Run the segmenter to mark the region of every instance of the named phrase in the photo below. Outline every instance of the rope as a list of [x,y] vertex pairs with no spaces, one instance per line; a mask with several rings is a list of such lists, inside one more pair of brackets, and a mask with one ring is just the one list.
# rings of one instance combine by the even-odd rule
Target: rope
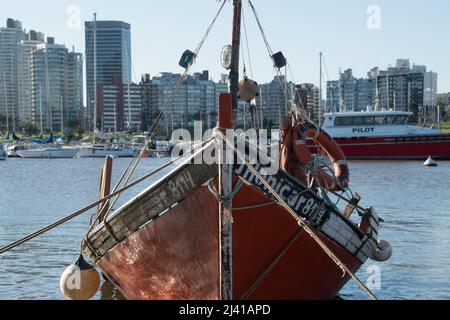
[[343,275],[348,274],[361,288],[365,292],[374,300],[379,300],[364,283],[341,261],[328,247],[319,237],[309,225],[298,216],[282,198],[270,185],[254,167],[247,161],[246,157],[241,154],[239,150],[232,144],[222,132],[216,130],[216,134],[220,136],[234,151],[239,158],[243,161],[249,169],[260,181],[267,189],[292,216],[299,224],[300,227],[305,230],[318,245],[343,272]]
[[[166,114],[172,103],[182,84],[187,76],[189,72],[191,67],[195,61],[212,29],[221,13],[227,1],[224,0],[213,20],[197,47],[194,53],[194,61],[190,64],[188,66],[178,82],[174,88],[169,98],[166,102],[162,110],[156,119],[149,133],[148,137],[137,161],[133,167],[130,173],[122,186],[123,187],[127,185],[143,158],[146,150],[151,142],[157,129],[163,118]],[[106,219],[114,208],[120,197],[120,193],[113,201],[113,202],[106,214],[104,219]]]
[[253,284],[244,294],[240,299],[241,300],[245,300],[249,298],[264,281],[270,274],[276,266],[282,259],[287,253],[290,249],[297,241],[303,233],[305,231],[302,229],[300,230],[299,230],[295,236],[270,265]]
[[[283,76],[280,71],[280,70],[275,67],[275,62],[273,56],[274,54],[263,28],[258,15],[254,6],[251,0],[249,0],[249,4],[253,12],[258,26],[267,50],[271,59],[273,63],[273,67],[278,76],[277,78],[280,84],[280,85],[285,97],[285,100],[288,101],[289,99],[287,92],[287,91],[281,80]],[[289,113],[289,110],[287,108],[287,102],[285,105],[285,109],[286,113]],[[284,80],[287,81],[287,79]]]
[[[35,238],[44,234],[51,230],[68,222],[88,211],[100,205],[105,203],[114,197],[142,183],[146,180],[165,169],[172,165],[182,158],[182,156],[175,159],[147,174],[124,187],[97,201],[71,214],[66,217],[35,232],[8,245],[0,248],[0,255],[5,253],[25,243],[30,241]],[[202,146],[203,146],[212,141],[212,138],[203,143]]]
[[239,211],[248,210],[257,209],[273,205],[275,205],[276,204],[272,201],[273,202],[269,202],[261,204],[260,204],[249,206],[236,208],[232,208],[232,211]]

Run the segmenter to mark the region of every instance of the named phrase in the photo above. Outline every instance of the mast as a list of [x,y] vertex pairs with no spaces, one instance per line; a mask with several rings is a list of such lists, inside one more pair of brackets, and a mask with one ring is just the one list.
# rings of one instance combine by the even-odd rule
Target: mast
[[[12,123],[13,131],[16,131],[16,120],[15,109],[13,104],[12,102],[14,101],[11,101],[12,105],[11,112],[12,110]],[[10,82],[11,80],[11,85],[14,86],[14,82],[13,77],[14,73],[13,72],[13,66],[11,63],[11,75]]]
[[43,85],[39,84],[39,101],[40,119],[40,132],[42,138],[43,132],[43,122],[42,105],[42,86]]
[[[241,30],[242,0],[233,0],[233,9],[234,7],[233,20],[232,49],[232,58],[229,77],[230,79],[229,94],[221,94],[219,101],[219,122],[218,127],[225,136],[227,135],[227,129],[233,129],[237,114],[239,101],[238,97],[239,89],[239,71]],[[233,300],[233,240],[232,236],[233,232],[233,221],[232,200],[219,203],[219,274],[220,300]],[[228,154],[228,148],[224,140],[218,144],[218,152],[220,161],[219,166],[219,192],[221,196],[226,197],[232,193],[233,163]]]
[[6,72],[4,72],[3,77],[3,83],[4,87],[3,87],[5,103],[6,111],[6,119],[7,129],[8,133],[10,131],[9,122],[9,114],[8,99],[7,95],[6,78]]
[[63,96],[61,96],[61,102],[60,100],[61,107],[60,105],[61,109],[61,132],[64,137],[64,111],[63,100]]
[[116,103],[114,100],[114,133],[116,136],[117,132],[117,116],[116,111],[117,113],[116,108]]
[[389,74],[387,74],[387,110],[390,110],[390,97],[389,82]]
[[96,136],[97,122],[97,13],[94,13],[93,31],[94,35],[94,54],[93,69],[94,76],[93,74],[94,80],[94,117],[93,122],[93,142],[95,146],[97,138]]
[[322,125],[322,98],[323,94],[322,79],[322,64],[323,54],[324,53],[320,52],[320,75],[319,94],[319,110],[318,114],[319,122],[318,124],[320,128]]
[[238,111],[238,106],[239,102],[238,98],[239,88],[239,76],[240,54],[241,28],[242,0],[233,0],[234,11],[233,20],[233,25],[232,48],[232,59],[230,73],[230,87],[229,89],[232,96],[232,105],[235,118]]
[[128,124],[129,130],[131,133],[132,127],[131,119],[132,121],[131,112],[131,98],[130,87],[130,83],[128,83],[128,98],[127,96],[128,102]]

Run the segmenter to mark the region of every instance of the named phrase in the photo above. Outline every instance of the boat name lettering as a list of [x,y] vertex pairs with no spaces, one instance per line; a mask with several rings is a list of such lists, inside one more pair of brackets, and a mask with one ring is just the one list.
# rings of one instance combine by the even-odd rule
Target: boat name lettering
[[[292,209],[303,217],[308,217],[315,212],[320,205],[319,201],[313,197],[302,191],[303,187],[292,182],[287,176],[283,176],[281,172],[279,174],[272,176],[265,176],[262,172],[261,165],[258,165],[254,168],[260,173],[275,192],[281,196],[281,197]],[[267,194],[271,194],[258,178],[244,165],[239,167],[235,170],[236,174],[240,176],[243,179],[254,185]]]
[[168,182],[168,186],[173,196],[178,198],[179,197],[183,194],[196,187],[194,180],[191,175],[190,172],[185,172],[185,173],[176,178],[174,181],[170,181]]
[[353,129],[353,133],[373,133],[375,132],[375,128],[373,127],[371,128],[355,128]]

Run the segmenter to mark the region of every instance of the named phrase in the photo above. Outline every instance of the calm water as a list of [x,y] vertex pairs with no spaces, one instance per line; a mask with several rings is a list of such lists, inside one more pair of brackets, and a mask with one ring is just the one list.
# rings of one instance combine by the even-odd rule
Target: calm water
[[[450,208],[450,162],[442,162],[438,168],[424,169],[421,162],[352,162],[352,189],[363,195],[362,205],[375,207],[382,218],[386,220],[380,236],[390,241],[394,247],[394,256],[387,264],[377,264],[381,269],[381,290],[374,291],[381,299],[450,299]],[[99,177],[104,161],[93,159],[67,160],[29,160],[11,159],[0,163],[0,247],[59,219],[72,212],[98,199]],[[75,261],[79,252],[79,246],[91,216],[91,212],[51,232],[0,257],[0,299],[62,299],[59,289],[59,277],[66,267]],[[102,287],[96,299],[121,299],[120,294],[106,282]],[[349,284],[341,294],[347,299],[366,299],[357,286]],[[148,172],[162,164],[164,160],[145,159],[138,172],[137,177]],[[120,159],[114,161],[115,179],[127,166],[130,159]],[[358,275],[365,281],[368,277],[367,268],[375,264],[368,262]],[[146,187],[142,186],[124,195],[122,202]]]

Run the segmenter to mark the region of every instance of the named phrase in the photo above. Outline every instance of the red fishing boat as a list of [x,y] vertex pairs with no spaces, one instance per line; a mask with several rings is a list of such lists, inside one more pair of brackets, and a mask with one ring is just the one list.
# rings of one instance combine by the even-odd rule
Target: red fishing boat
[[[359,198],[347,199],[343,194],[349,184],[349,171],[345,157],[333,139],[301,116],[301,110],[294,110],[286,120],[281,143],[280,168],[271,173],[268,166],[274,155],[266,155],[246,139],[237,135],[226,135],[233,127],[239,97],[249,101],[257,92],[246,78],[239,87],[239,53],[241,10],[242,0],[234,0],[233,41],[230,64],[224,63],[230,71],[230,93],[220,96],[219,123],[211,139],[177,165],[175,169],[110,215],[101,210],[99,224],[88,233],[83,242],[83,251],[103,273],[128,299],[247,300],[268,300],[333,299],[352,277],[366,290],[370,291],[354,275],[368,259],[383,261],[389,259],[391,252],[388,244],[378,240],[379,225],[382,221],[372,208],[363,208],[358,205]],[[317,140],[336,167],[331,173],[308,152],[305,141],[309,136]],[[349,203],[344,211],[339,210],[330,199],[331,193]],[[209,165],[204,159],[212,155],[221,161]],[[279,53],[273,56],[276,65],[284,64]],[[357,211],[360,215],[359,221],[353,223],[351,215]],[[198,54],[190,52],[193,59]],[[244,146],[243,152],[236,146]],[[189,51],[183,57],[189,57]]]

